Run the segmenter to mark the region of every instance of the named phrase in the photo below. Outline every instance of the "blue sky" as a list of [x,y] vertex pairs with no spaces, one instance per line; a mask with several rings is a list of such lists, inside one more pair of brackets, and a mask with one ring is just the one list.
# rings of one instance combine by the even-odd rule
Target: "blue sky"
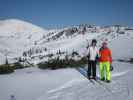
[[119,24],[133,26],[133,0],[0,0],[0,19],[16,18],[19,19],[31,22],[32,23],[40,26],[45,27],[66,26],[85,23],[91,24],[102,25],[106,25]]

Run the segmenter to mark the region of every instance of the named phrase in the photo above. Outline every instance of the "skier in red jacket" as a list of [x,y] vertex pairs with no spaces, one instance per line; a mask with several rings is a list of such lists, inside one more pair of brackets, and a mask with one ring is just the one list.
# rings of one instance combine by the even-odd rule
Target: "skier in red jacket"
[[[110,82],[110,78],[111,80],[110,75],[110,66],[112,63],[112,55],[111,50],[107,47],[107,43],[105,41],[104,43],[103,41],[102,46],[99,51],[99,54],[100,58],[99,56],[100,68],[100,78],[102,81],[106,80],[106,82]],[[106,72],[106,75],[105,75],[104,76],[104,72]],[[106,78],[104,77],[106,76]]]

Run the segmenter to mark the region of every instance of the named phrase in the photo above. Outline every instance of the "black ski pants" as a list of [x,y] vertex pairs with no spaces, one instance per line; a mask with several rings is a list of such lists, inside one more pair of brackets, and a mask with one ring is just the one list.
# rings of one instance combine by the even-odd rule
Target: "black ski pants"
[[88,63],[88,77],[92,76],[95,77],[96,77],[96,61],[93,61],[89,60]]

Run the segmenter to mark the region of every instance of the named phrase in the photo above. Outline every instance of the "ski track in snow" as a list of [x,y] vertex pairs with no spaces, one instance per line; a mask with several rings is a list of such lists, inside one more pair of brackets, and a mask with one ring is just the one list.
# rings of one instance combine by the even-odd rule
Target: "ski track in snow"
[[[85,81],[80,81],[76,83],[78,84],[72,84],[71,87],[69,82],[68,81],[69,87],[64,88],[58,87],[61,89],[54,91],[48,91],[46,96],[45,94],[45,98],[48,100],[93,100],[91,99],[96,100],[126,100],[126,99],[129,95],[129,90],[126,83],[114,82],[112,82],[112,83],[108,85],[106,83],[106,85],[105,84],[101,85],[99,83],[95,82],[95,84],[93,84],[87,80],[83,80]],[[37,100],[42,100],[43,96],[41,97],[39,97],[41,98]],[[104,85],[105,85],[104,87],[103,85]]]
[[[97,82],[95,81],[91,82],[87,79],[86,78],[82,80],[78,79],[80,80],[76,79],[78,80],[73,80],[55,89],[53,89],[47,92],[48,93],[44,96],[46,97],[42,96],[38,99],[36,100],[43,100],[43,98],[46,98],[48,100],[93,100],[91,99],[96,100],[127,100],[127,99],[130,94],[129,88],[128,87],[128,83],[127,85],[126,81],[122,82],[115,80],[113,80],[110,84],[106,83],[99,81],[101,82]],[[124,71],[126,72],[122,72],[118,75],[113,75],[115,76],[119,76],[124,74],[128,72],[129,71]]]
[[125,71],[118,73],[116,73],[111,76],[112,78],[115,77],[121,76],[129,72],[130,70],[129,71]]

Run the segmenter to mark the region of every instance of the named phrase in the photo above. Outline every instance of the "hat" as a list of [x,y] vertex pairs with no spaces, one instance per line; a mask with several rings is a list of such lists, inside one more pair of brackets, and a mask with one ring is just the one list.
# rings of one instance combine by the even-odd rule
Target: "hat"
[[107,42],[104,41],[102,44],[103,45],[107,45]]
[[96,39],[94,39],[93,38],[92,43],[97,43]]

